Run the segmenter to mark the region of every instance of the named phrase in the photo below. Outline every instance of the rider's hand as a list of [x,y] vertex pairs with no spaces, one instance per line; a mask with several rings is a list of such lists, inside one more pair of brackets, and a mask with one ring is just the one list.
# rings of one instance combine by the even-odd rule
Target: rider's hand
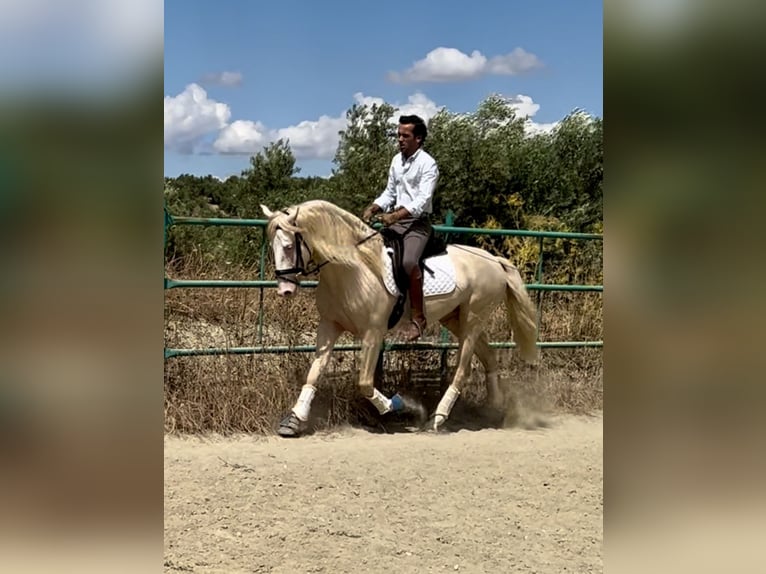
[[382,222],[385,226],[389,226],[398,221],[399,219],[396,211],[391,213],[387,213],[383,214],[380,218]]
[[380,208],[374,203],[366,208],[362,216],[362,221],[369,222],[372,218],[374,214],[380,211]]

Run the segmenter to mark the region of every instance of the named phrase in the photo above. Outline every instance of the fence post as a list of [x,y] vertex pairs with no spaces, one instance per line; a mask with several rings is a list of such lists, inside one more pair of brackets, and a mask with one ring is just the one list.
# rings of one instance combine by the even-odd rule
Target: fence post
[[168,289],[169,283],[169,279],[166,274],[165,267],[165,252],[167,248],[167,241],[168,229],[174,224],[173,217],[169,212],[166,205],[164,205],[164,221],[163,244],[163,271],[164,289]]
[[167,236],[168,230],[173,224],[173,217],[168,211],[166,206],[164,206],[164,226],[163,245],[163,249],[165,249],[167,245]]
[[[448,384],[447,378],[448,370],[448,362],[447,358],[448,352],[447,348],[442,348],[440,359],[440,392],[444,392]],[[454,213],[452,210],[448,210],[445,219],[445,225],[450,227],[454,226]],[[446,327],[442,326],[440,332],[440,343],[448,343],[449,332]],[[449,242],[450,235],[448,233],[444,241]]]
[[[539,236],[539,254],[535,277],[537,284],[542,284],[543,268],[543,259],[544,255],[543,246],[544,236]],[[538,339],[541,324],[542,306],[543,292],[541,289],[537,294],[537,325]]]
[[[263,330],[264,308],[264,286],[260,287],[259,303],[258,326],[258,344],[263,345]],[[265,227],[261,232],[261,247],[260,262],[259,277],[261,281],[265,280],[265,269],[266,249],[267,245]]]

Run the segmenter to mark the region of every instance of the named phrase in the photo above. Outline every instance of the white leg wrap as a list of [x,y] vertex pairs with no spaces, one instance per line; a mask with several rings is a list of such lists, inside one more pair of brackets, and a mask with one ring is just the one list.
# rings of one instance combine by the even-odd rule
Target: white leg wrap
[[368,399],[378,410],[380,414],[385,414],[391,410],[391,400],[384,395],[375,387],[372,397],[368,397]]
[[308,419],[310,408],[316,389],[310,385],[304,385],[297,401],[293,409],[294,414],[302,421],[307,421]]
[[436,415],[448,418],[454,404],[459,396],[460,392],[454,385],[450,385],[449,387],[440,401],[436,410]]

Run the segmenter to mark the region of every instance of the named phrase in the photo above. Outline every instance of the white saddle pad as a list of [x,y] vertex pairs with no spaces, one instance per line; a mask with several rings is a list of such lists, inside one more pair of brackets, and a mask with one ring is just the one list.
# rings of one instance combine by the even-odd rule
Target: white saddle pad
[[[437,256],[428,258],[425,263],[428,268],[423,270],[424,280],[423,291],[424,297],[451,293],[456,288],[456,279],[454,266],[449,255],[445,253]],[[383,258],[385,270],[384,281],[387,289],[392,295],[397,296],[400,294],[399,290],[394,280],[391,254],[391,250],[383,247]]]

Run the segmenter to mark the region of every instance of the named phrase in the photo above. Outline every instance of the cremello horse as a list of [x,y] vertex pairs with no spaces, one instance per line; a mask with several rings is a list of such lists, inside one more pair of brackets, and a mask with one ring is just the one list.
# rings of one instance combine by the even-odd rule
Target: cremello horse
[[[320,318],[317,335],[317,351],[298,399],[290,414],[280,424],[279,435],[296,437],[304,429],[316,387],[338,337],[346,330],[361,340],[361,363],[358,382],[362,395],[368,398],[381,414],[405,410],[412,405],[397,394],[389,399],[374,386],[374,373],[379,352],[388,328],[388,320],[396,301],[384,284],[383,238],[359,218],[329,202],[314,199],[276,212],[262,205],[263,212],[268,217],[267,234],[274,254],[279,296],[290,297],[298,290],[299,278],[319,272],[319,280],[316,290],[316,303]],[[523,359],[532,362],[537,358],[536,335],[536,312],[517,269],[507,260],[477,248],[449,245],[447,250],[455,272],[455,288],[449,293],[426,297],[424,310],[429,325],[438,320],[460,339],[458,365],[453,380],[440,401],[433,417],[433,429],[438,429],[448,417],[469,371],[472,356],[475,352],[485,368],[489,404],[500,409],[505,399],[498,385],[497,360],[484,329],[491,311],[504,300],[518,351]],[[407,311],[402,320],[410,320]]]

